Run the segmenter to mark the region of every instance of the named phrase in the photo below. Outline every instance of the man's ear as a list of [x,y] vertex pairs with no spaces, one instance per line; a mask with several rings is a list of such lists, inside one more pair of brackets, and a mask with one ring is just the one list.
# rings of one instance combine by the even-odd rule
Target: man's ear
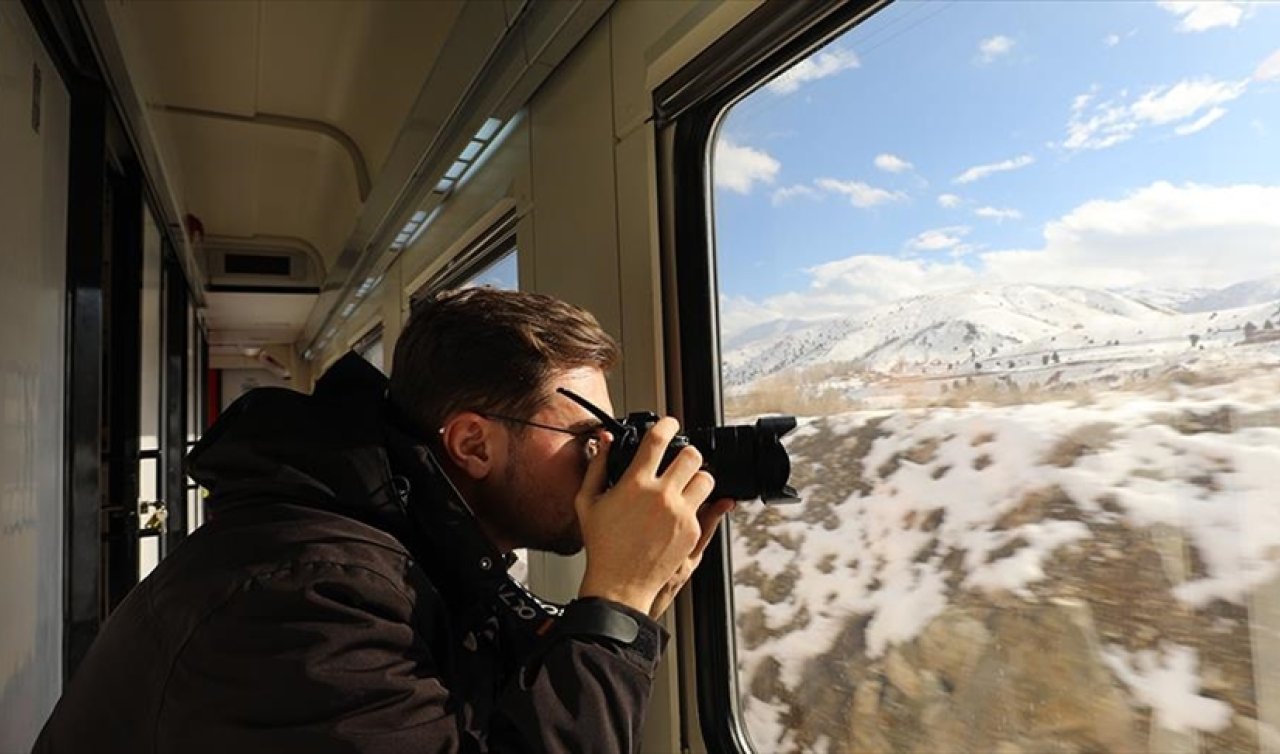
[[505,451],[505,433],[499,430],[498,423],[473,412],[463,411],[449,416],[440,430],[440,439],[446,455],[453,465],[475,481],[484,480],[496,467],[497,460]]

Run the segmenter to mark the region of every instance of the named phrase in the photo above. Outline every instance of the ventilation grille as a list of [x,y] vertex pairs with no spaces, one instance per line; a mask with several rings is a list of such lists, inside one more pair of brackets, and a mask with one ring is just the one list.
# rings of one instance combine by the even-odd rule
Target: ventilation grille
[[292,273],[291,261],[289,257],[283,256],[236,253],[227,253],[224,257],[224,273],[232,274],[290,277]]

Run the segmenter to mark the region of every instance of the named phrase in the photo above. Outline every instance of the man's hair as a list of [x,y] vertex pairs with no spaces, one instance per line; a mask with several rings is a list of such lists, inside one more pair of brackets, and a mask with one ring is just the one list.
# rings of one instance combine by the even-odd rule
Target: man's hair
[[549,384],[555,372],[582,367],[594,367],[607,372],[618,360],[619,346],[588,311],[543,294],[479,287],[436,293],[416,305],[396,345],[389,388],[390,401],[424,432],[433,432],[455,411],[472,410],[525,418],[532,416],[551,398]]

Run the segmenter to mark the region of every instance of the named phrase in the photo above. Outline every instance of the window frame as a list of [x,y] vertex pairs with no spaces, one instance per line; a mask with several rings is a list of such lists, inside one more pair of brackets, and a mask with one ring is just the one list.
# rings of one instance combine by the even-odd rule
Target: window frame
[[[668,364],[679,365],[667,374],[668,403],[686,426],[718,425],[722,414],[719,361],[718,295],[714,237],[714,197],[711,190],[711,146],[726,112],[780,71],[801,60],[889,4],[890,0],[840,0],[828,3],[798,3],[776,0],[766,3],[688,63],[654,91],[659,179],[659,217],[664,243],[662,256]],[[710,543],[691,581],[693,637],[697,714],[707,752],[754,752],[742,718],[735,655],[734,617],[726,530],[722,528]]]
[[434,292],[456,288],[510,254],[517,254],[517,264],[519,264],[517,226],[521,215],[511,208],[484,230],[470,243],[410,294],[410,312],[414,309],[419,301]]
[[[384,339],[384,322],[380,319],[376,319],[369,325],[356,337],[352,339],[348,350],[356,353],[367,360],[366,352],[376,342]],[[385,366],[385,341],[384,344],[384,365],[377,365],[381,371]]]

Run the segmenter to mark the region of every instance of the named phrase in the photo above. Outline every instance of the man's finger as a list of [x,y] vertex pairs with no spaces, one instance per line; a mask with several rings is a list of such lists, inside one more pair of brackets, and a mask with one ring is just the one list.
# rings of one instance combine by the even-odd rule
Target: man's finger
[[671,417],[664,417],[651,427],[645,434],[640,443],[636,453],[631,462],[628,472],[633,473],[644,473],[652,477],[656,477],[658,467],[669,443],[679,429],[679,424],[677,420]]
[[[671,463],[661,475],[662,479],[676,485],[677,489],[686,490],[694,476],[702,467],[702,456],[699,450],[692,446],[687,446],[679,451]],[[699,500],[699,504],[703,501]]]
[[723,498],[705,506],[699,511],[698,516],[702,531],[699,541],[690,555],[690,559],[700,559],[704,551],[713,537],[722,518],[737,507],[736,501],[731,498]]

